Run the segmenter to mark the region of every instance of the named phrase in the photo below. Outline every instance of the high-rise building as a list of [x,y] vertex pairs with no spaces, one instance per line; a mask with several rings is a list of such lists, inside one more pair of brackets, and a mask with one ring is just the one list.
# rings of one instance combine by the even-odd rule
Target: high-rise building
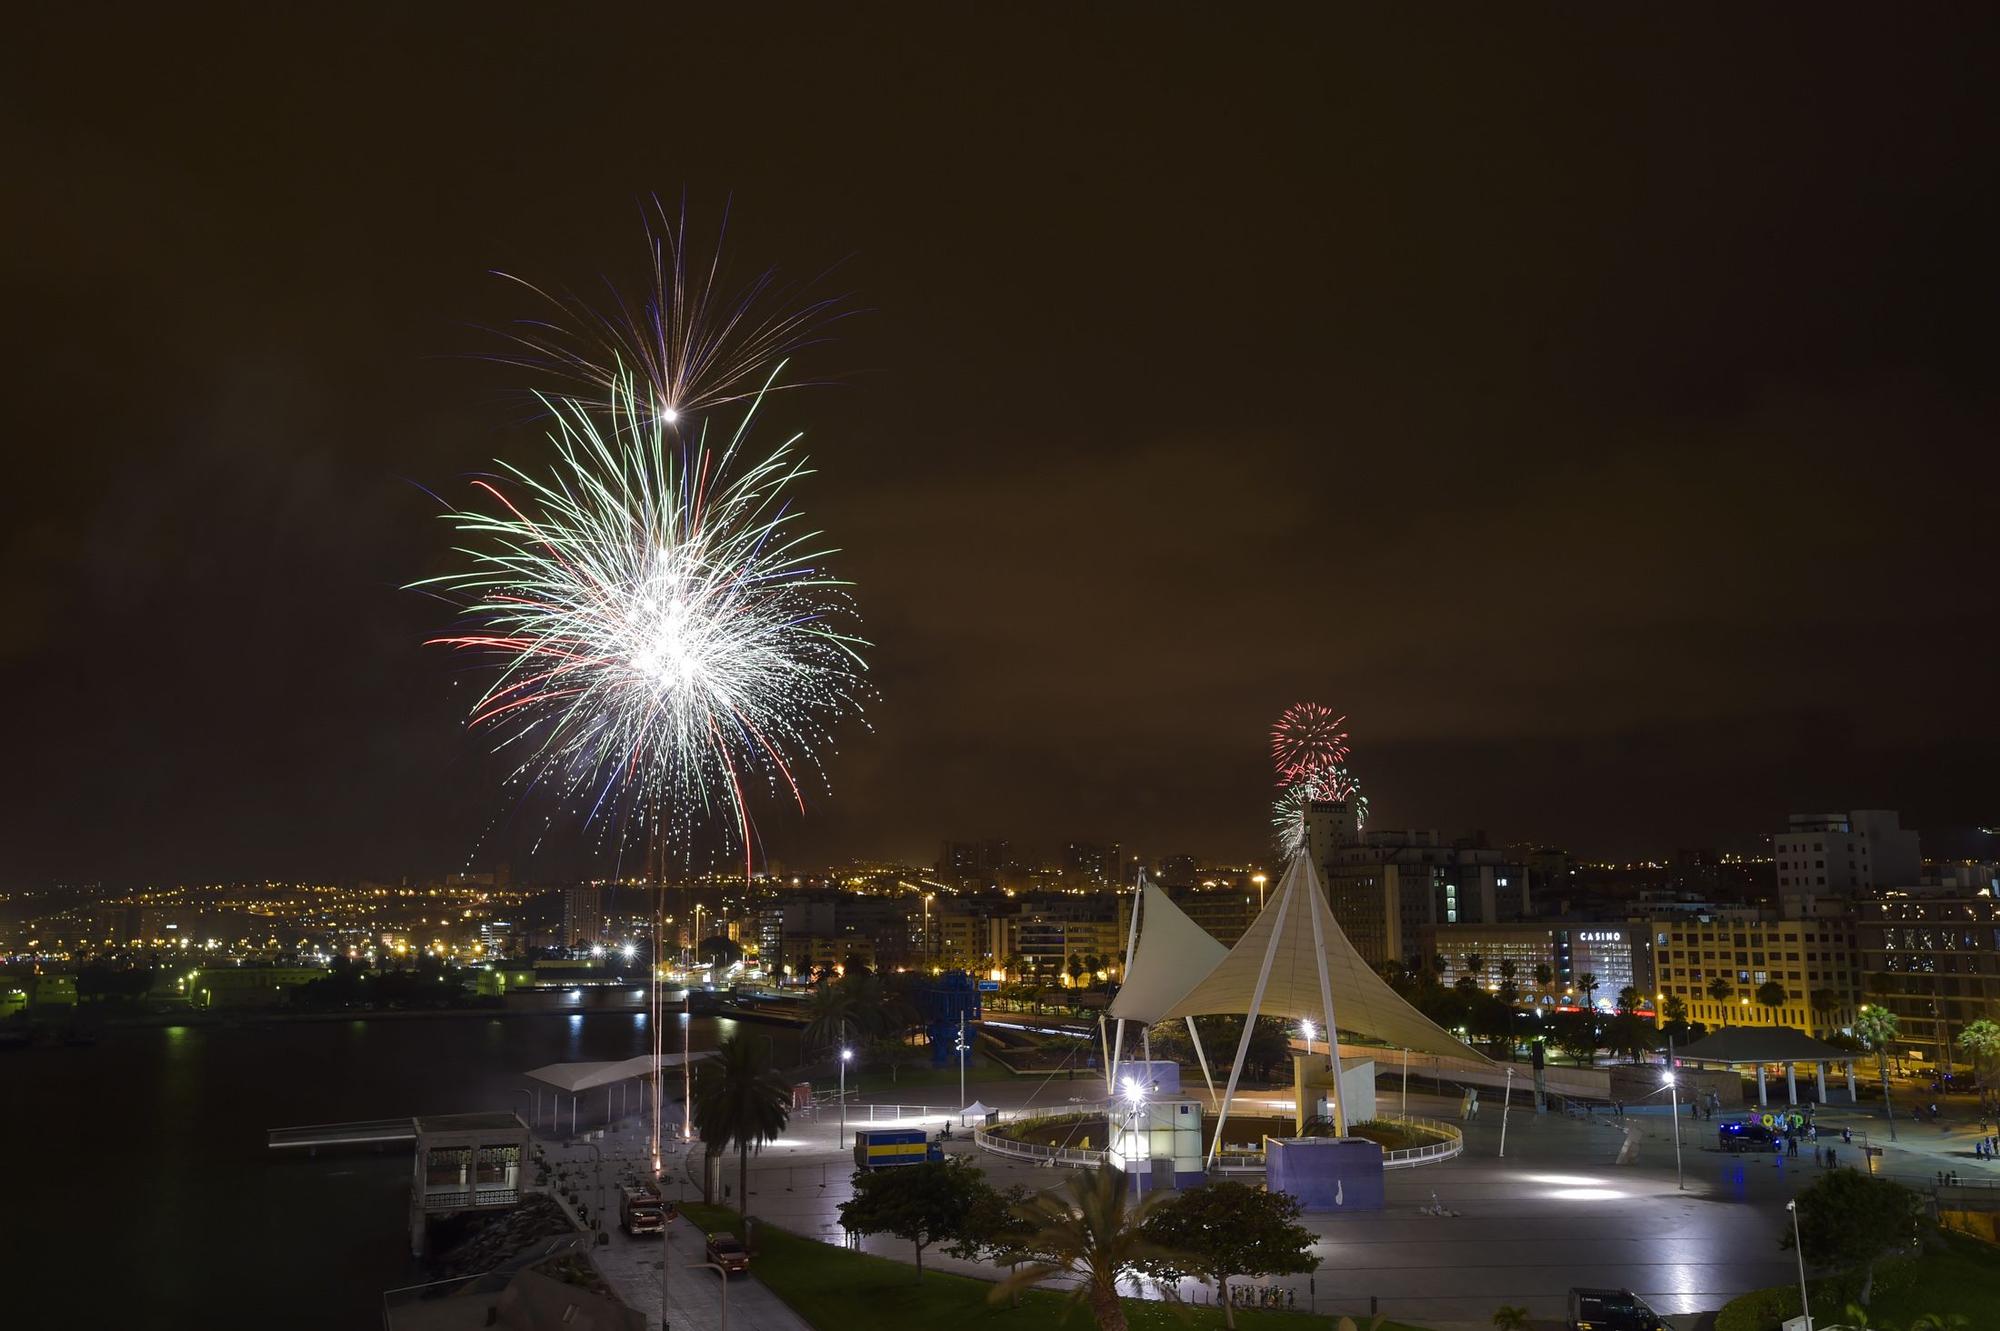
[[936,870],[947,881],[962,884],[990,884],[996,882],[1001,872],[1010,862],[1010,845],[1005,839],[989,839],[982,841],[950,841],[945,843]]
[[1851,902],[1859,969],[1866,1001],[1882,1003],[1899,1018],[1894,1054],[1936,1064],[1945,1056],[1961,1062],[1971,1061],[1955,1042],[1967,1025],[1979,1019],[2000,1020],[2000,904],[1991,895],[1955,894],[1947,896],[1897,895],[1878,900]]
[[1526,869],[1473,837],[1446,845],[1435,832],[1371,831],[1336,845],[1324,866],[1329,902],[1337,920],[1365,961],[1410,960],[1421,953],[1423,929],[1441,925],[1503,923],[1529,914],[1530,898]]
[[1782,896],[1815,896],[1838,895],[1858,889],[1896,888],[1917,884],[1921,874],[1920,840],[1916,832],[1902,829],[1896,811],[1860,810],[1845,814],[1792,814],[1786,831],[1774,837],[1777,885]]
[[[1704,915],[1654,918],[1651,922],[1656,992],[1666,998],[1678,998],[1686,1004],[1688,1018],[1715,1029],[1725,1026],[1787,1026],[1822,1036],[1850,1027],[1859,1008],[1854,919],[1830,910],[1822,915],[1778,920]],[[1767,1003],[1760,991],[1769,983],[1784,990],[1781,1002]]]
[[[1620,921],[1566,921],[1486,924],[1429,925],[1420,930],[1420,950],[1407,959],[1413,966],[1420,960],[1442,958],[1441,982],[1451,986],[1468,973],[1482,989],[1497,990],[1502,981],[1501,963],[1513,962],[1513,981],[1525,1002],[1540,1006],[1578,1006],[1587,998],[1580,982],[1588,975],[1596,984],[1587,997],[1598,1008],[1613,1009],[1621,991],[1629,986],[1639,991],[1642,1006],[1651,1007],[1655,993],[1652,949],[1645,924]],[[1551,978],[1546,989],[1535,981],[1536,966],[1548,966]],[[1468,970],[1468,958],[1477,959],[1477,970]]]
[[590,884],[565,888],[563,903],[563,935],[567,948],[580,948],[601,945],[604,940],[603,892],[601,886]]
[[1064,877],[1105,884],[1118,884],[1121,878],[1121,846],[1115,842],[1104,844],[1072,840],[1065,847],[1063,866]]

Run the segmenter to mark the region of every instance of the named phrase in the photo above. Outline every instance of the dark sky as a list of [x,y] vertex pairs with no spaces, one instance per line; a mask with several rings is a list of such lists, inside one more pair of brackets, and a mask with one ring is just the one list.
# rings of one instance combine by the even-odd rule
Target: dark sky
[[[728,253],[802,278],[839,262],[832,287],[867,308],[807,365],[843,382],[784,402],[817,463],[804,503],[841,545],[877,649],[873,734],[851,728],[813,813],[761,820],[773,856],[932,855],[944,836],[1117,839],[1144,853],[1252,854],[1264,844],[1265,728],[1301,697],[1347,711],[1379,825],[1472,829],[1610,854],[1744,840],[1798,808],[1898,807],[1920,827],[1999,819],[1996,580],[1996,48],[1977,10],[1623,7],[1473,6],[1406,19],[1360,6],[1305,28],[1302,6],[913,6],[853,28],[810,7],[739,6],[740,27],[685,20],[690,6],[478,6],[41,6],[13,15],[0,69],[6,209],[0,673],[9,710],[0,801],[0,882],[401,874],[450,868],[521,840],[482,742],[459,727],[472,684],[423,639],[441,608],[398,587],[441,567],[448,534],[421,484],[455,497],[493,456],[532,463],[543,447],[485,330],[534,311],[491,268],[578,288],[639,277],[644,199],[685,192],[699,221],[732,204]],[[528,874],[560,872],[584,835],[560,826]]]

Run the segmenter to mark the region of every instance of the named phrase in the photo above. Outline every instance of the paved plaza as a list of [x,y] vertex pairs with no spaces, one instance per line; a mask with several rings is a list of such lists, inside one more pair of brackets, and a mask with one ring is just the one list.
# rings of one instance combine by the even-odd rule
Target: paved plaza
[[[1524,1305],[1535,1319],[1558,1319],[1572,1284],[1631,1288],[1683,1326],[1743,1292],[1796,1279],[1793,1257],[1779,1246],[1786,1200],[1822,1172],[1813,1156],[1729,1155],[1716,1149],[1713,1121],[1681,1119],[1684,1187],[1677,1186],[1671,1118],[1655,1113],[1581,1120],[1516,1106],[1507,1117],[1506,1157],[1499,1158],[1502,1109],[1490,1099],[1467,1124],[1465,1154],[1442,1164],[1389,1172],[1384,1212],[1305,1217],[1321,1238],[1322,1267],[1312,1276],[1264,1282],[1293,1289],[1296,1308],[1364,1314],[1371,1309],[1441,1331],[1486,1330],[1501,1304]],[[851,1195],[852,1154],[837,1149],[838,1112],[830,1106],[796,1116],[785,1137],[752,1159],[750,1211],[756,1219],[830,1242],[843,1242],[836,1206]],[[2000,1176],[1972,1155],[1976,1121],[1933,1126],[1899,1122],[1900,1143],[1887,1145],[1879,1118],[1828,1111],[1822,1126],[1850,1125],[1886,1148],[1880,1168],[1916,1184],[1954,1167],[1963,1178]],[[616,1234],[599,1256],[628,1302],[657,1310],[657,1245]],[[1017,1083],[979,1083],[974,1091],[990,1105],[1066,1110],[1098,1088],[1093,1083],[1023,1079]],[[957,1126],[946,1151],[974,1159],[998,1186],[1051,1187],[1059,1172],[979,1151]],[[731,1325],[793,1329],[803,1325],[754,1281],[732,1285]],[[638,1119],[608,1129],[602,1140],[608,1203],[620,1169],[640,1170],[647,1137]],[[675,1271],[675,1300],[694,1318],[676,1327],[713,1327],[715,1273]],[[676,1154],[668,1194],[699,1198],[699,1145],[691,1155]],[[929,1128],[958,1103],[955,1090],[931,1088],[908,1097],[929,1102]],[[1409,1112],[1457,1120],[1457,1100],[1411,1095]],[[848,1126],[909,1121],[863,1103],[849,1107]],[[954,1261],[932,1249],[925,1266],[992,1278],[993,1268]],[[908,1262],[909,1245],[880,1235],[863,1243],[865,1250]],[[588,1147],[544,1138],[551,1157],[590,1163]],[[696,1261],[699,1238],[684,1220],[674,1243]],[[732,1194],[737,1176],[732,1155],[720,1175]],[[1858,1139],[1843,1151],[1843,1163],[1862,1164]],[[1211,1292],[1188,1285],[1184,1296],[1206,1302]],[[1433,1200],[1455,1216],[1424,1215]]]

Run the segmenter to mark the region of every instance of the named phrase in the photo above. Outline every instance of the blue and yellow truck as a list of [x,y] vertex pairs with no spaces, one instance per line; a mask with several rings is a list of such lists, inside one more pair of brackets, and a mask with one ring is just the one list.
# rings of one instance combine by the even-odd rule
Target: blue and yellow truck
[[860,1129],[855,1132],[854,1159],[857,1167],[867,1169],[919,1164],[929,1160],[942,1160],[942,1145],[921,1128],[897,1128],[893,1129]]

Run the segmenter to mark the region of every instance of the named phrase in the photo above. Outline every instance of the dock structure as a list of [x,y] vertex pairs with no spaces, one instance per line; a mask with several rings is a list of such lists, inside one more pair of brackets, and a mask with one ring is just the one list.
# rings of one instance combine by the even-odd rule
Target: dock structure
[[412,1251],[420,1257],[426,1249],[429,1220],[466,1211],[504,1209],[520,1204],[530,1133],[527,1124],[513,1111],[422,1116],[268,1129],[268,1148],[275,1150],[305,1149],[310,1153],[330,1147],[379,1147],[414,1143],[410,1213]]
[[414,1141],[417,1135],[416,1119],[399,1118],[269,1129],[268,1146],[272,1150],[304,1149],[313,1154],[322,1147],[355,1146],[381,1146]]

